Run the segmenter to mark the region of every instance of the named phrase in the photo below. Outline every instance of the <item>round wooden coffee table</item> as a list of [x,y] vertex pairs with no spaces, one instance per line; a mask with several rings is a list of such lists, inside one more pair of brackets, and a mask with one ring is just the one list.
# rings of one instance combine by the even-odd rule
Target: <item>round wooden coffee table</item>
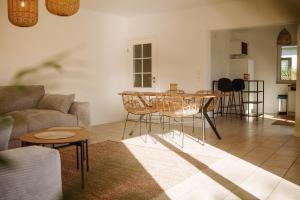
[[[89,171],[89,165],[88,144],[88,140],[90,136],[90,132],[86,130],[79,128],[75,129],[71,128],[69,129],[67,128],[63,129],[59,128],[55,129],[56,128],[49,128],[51,129],[47,129],[40,131],[25,134],[19,137],[21,141],[22,145],[22,147],[26,146],[35,145],[41,145],[46,146],[50,145],[54,148],[57,149],[66,147],[71,146],[76,146],[77,170],[78,168],[79,170],[79,165],[80,163],[81,173],[81,184],[83,189],[85,184],[84,179],[84,159],[86,162],[86,170]],[[35,135],[39,134],[43,134],[47,132],[59,132],[61,131],[65,131],[74,134],[73,136],[67,138],[57,139],[45,139],[39,138]],[[79,155],[79,148],[80,149],[80,157]]]

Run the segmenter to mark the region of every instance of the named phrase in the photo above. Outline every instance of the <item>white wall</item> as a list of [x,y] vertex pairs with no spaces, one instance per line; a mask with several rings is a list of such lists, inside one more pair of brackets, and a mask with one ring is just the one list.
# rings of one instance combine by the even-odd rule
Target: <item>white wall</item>
[[59,53],[71,50],[66,58],[61,63],[64,68],[61,74],[51,70],[31,76],[25,82],[28,84],[45,84],[47,92],[56,93],[76,93],[76,100],[83,101],[89,101],[91,104],[92,116],[92,123],[96,124],[121,120],[124,116],[121,97],[116,94],[123,90],[128,83],[128,76],[126,61],[127,20],[123,18],[98,13],[83,9],[77,14],[71,17],[61,17],[55,16],[47,12],[43,3],[40,3],[40,15],[38,24],[31,28],[22,28],[16,27],[10,24],[7,18],[7,9],[6,1],[0,1],[0,69],[0,85],[7,85],[17,71],[23,69],[28,66],[36,65]]
[[131,39],[150,37],[156,38],[158,49],[158,63],[155,67],[159,70],[159,81],[162,90],[167,89],[170,82],[177,82],[180,87],[188,91],[193,91],[201,89],[208,89],[211,87],[210,38],[210,31],[214,30],[231,29],[260,26],[279,24],[284,24],[295,21],[295,17],[290,15],[291,11],[276,1],[265,0],[237,1],[233,0],[213,5],[209,5],[183,11],[173,12],[132,18],[129,22],[129,32]]
[[[287,94],[288,90],[287,84],[276,84],[277,68],[277,37],[284,26],[268,26],[266,27],[260,27],[229,31],[217,31],[212,34],[217,36],[212,39],[212,77],[215,80],[227,76],[226,72],[227,68],[226,67],[230,68],[229,59],[230,50],[228,46],[230,41],[240,40],[248,42],[248,57],[254,60],[255,64],[255,70],[254,79],[259,80],[265,80],[265,102],[266,100],[265,109],[265,113],[277,113],[278,109],[277,94]],[[297,41],[297,25],[287,25],[286,27],[291,34],[294,41]]]
[[211,39],[211,80],[217,80],[221,78],[229,78],[229,68],[230,62],[229,64],[230,56],[230,46],[231,36],[232,36],[231,32],[226,30],[227,31],[216,31],[212,32]]

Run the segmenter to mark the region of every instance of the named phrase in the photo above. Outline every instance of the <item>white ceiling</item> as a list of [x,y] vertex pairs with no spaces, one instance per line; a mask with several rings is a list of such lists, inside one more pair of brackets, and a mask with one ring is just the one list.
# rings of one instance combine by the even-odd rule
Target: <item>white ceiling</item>
[[221,2],[226,0],[82,0],[80,5],[84,8],[96,11],[110,13],[122,16],[133,16],[147,14],[164,12],[185,9],[192,8],[192,7]]

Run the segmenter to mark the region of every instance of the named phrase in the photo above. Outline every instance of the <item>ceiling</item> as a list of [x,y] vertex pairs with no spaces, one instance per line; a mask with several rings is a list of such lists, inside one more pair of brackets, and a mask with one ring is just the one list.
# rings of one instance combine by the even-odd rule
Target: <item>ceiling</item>
[[109,13],[122,16],[134,16],[139,15],[156,13],[172,11],[191,8],[197,6],[222,2],[227,0],[84,0],[80,2],[82,7],[88,9],[101,12]]

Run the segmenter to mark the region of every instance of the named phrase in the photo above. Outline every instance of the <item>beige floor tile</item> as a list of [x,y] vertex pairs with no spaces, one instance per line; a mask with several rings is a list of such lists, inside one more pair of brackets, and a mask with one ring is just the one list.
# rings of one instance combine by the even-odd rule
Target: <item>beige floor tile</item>
[[292,183],[283,179],[271,194],[268,198],[270,200],[296,200],[300,199],[300,189],[299,185]]
[[295,162],[296,158],[296,157],[291,156],[287,156],[277,155],[276,154],[272,155],[265,163],[264,162],[262,166],[266,166],[280,168],[285,168],[287,169]]
[[294,163],[289,169],[284,177],[284,179],[285,179],[298,185],[300,185],[300,163],[298,162],[296,163]]
[[[300,199],[300,173],[300,158],[298,158],[300,151],[300,139],[292,137],[294,127],[281,127],[272,125],[273,120],[266,119],[257,121],[250,119],[249,121],[232,118],[218,118],[217,123],[218,129],[223,139],[219,141],[207,125],[206,132],[207,137],[205,146],[198,142],[198,137],[201,132],[201,128],[196,128],[196,132],[192,134],[192,129],[189,125],[184,127],[184,132],[186,133],[184,149],[181,145],[182,137],[178,134],[173,138],[170,130],[166,129],[164,137],[161,134],[160,124],[153,124],[152,129],[153,136],[149,136],[146,142],[145,139],[146,130],[143,123],[142,137],[139,137],[139,129],[137,128],[132,136],[127,135],[134,123],[130,122],[126,131],[126,139],[122,141],[122,133],[123,133],[124,122],[111,123],[92,127],[92,136],[90,142],[95,143],[107,140],[119,141],[123,142],[149,173],[165,190],[165,193],[160,195],[157,199],[252,199]],[[158,156],[164,160],[164,166],[157,170],[158,160]],[[135,145],[145,148],[143,153],[136,151]],[[146,150],[150,148],[156,152],[155,154],[148,154]],[[168,180],[169,174],[174,174],[172,181]],[[169,182],[175,182],[179,184],[173,185]],[[283,180],[280,178],[286,174]]]
[[[239,194],[246,194],[246,196],[239,196],[243,199],[248,199],[252,196],[257,198],[260,199],[265,199],[270,195],[274,188],[278,185],[281,180],[281,178],[276,175],[265,170],[259,168],[251,175],[244,181],[240,184],[240,188],[236,189],[236,193]],[[243,191],[247,191],[247,193],[245,192]]]

